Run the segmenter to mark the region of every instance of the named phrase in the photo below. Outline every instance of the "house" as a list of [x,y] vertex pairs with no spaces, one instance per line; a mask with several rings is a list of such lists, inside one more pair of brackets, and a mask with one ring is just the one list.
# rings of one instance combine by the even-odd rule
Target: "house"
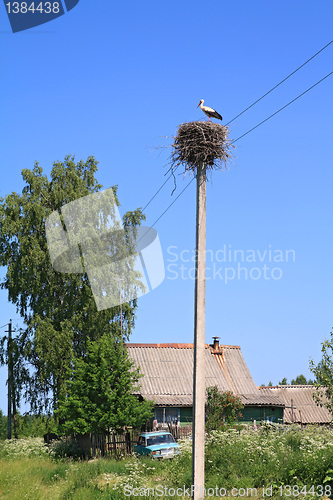
[[314,424],[328,424],[332,422],[332,417],[326,407],[321,407],[316,404],[313,395],[315,392],[315,387],[312,385],[280,385],[276,386],[259,387],[261,393],[266,396],[271,395],[277,396],[283,401],[285,405],[283,418],[285,423]]
[[[160,423],[171,421],[178,422],[182,425],[192,421],[193,391],[193,359],[194,351],[193,344],[173,343],[149,344],[139,344],[127,343],[128,354],[133,360],[143,375],[140,381],[141,386],[140,393],[143,398],[155,402],[155,419]],[[206,388],[210,386],[217,386],[220,391],[230,391],[241,397],[242,403],[246,406],[242,411],[242,421],[249,421],[267,419],[278,423],[283,420],[284,403],[277,394],[261,392],[253,380],[243,357],[239,346],[219,345],[218,337],[214,337],[211,345],[205,344]]]

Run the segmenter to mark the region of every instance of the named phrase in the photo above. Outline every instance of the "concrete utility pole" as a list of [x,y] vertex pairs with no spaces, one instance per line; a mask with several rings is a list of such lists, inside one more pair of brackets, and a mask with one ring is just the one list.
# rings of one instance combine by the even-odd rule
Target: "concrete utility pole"
[[12,369],[12,332],[12,320],[10,319],[8,327],[8,339],[7,343],[8,361],[8,378],[7,382],[8,386],[8,406],[7,429],[7,439],[11,439],[12,435],[11,434],[11,421],[12,399],[12,374],[13,376]]
[[194,337],[194,365],[193,388],[193,411],[194,415],[193,428],[192,471],[192,483],[194,500],[200,500],[204,498],[204,450],[205,428],[205,293],[206,227],[206,165],[200,161],[197,167],[196,231],[195,294],[195,313],[194,320],[195,324]]

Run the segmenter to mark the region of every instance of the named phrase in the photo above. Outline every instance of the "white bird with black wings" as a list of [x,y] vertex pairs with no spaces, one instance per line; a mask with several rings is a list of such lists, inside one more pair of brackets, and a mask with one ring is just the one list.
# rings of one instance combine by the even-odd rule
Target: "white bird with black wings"
[[201,106],[200,107],[201,109],[209,118],[209,122],[210,120],[210,118],[213,117],[217,119],[222,120],[222,116],[215,110],[214,109],[207,106],[204,106],[204,101],[205,100],[201,99],[197,107]]

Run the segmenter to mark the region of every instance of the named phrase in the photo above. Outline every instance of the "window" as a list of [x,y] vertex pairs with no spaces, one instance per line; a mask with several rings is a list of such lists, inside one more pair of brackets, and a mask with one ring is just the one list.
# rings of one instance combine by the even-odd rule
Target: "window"
[[155,419],[156,419],[158,423],[165,423],[169,422],[176,423],[179,419],[179,409],[174,407],[159,407],[155,409]]

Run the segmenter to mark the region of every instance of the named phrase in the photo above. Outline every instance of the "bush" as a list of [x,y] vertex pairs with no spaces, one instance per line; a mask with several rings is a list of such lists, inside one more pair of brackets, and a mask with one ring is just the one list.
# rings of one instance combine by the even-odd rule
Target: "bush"
[[207,387],[207,397],[206,414],[207,412],[206,428],[208,432],[218,429],[221,429],[224,423],[230,424],[235,422],[237,418],[242,416],[240,411],[244,408],[240,398],[229,391],[223,392],[219,392],[217,386]]
[[53,456],[56,460],[61,459],[71,458],[75,460],[81,459],[85,456],[83,451],[75,440],[70,440],[66,438],[63,438],[58,441],[54,441],[50,446],[51,451]]
[[0,457],[17,458],[23,457],[42,456],[48,455],[49,449],[44,443],[43,438],[27,438],[23,439],[16,439],[6,440],[0,443]]

